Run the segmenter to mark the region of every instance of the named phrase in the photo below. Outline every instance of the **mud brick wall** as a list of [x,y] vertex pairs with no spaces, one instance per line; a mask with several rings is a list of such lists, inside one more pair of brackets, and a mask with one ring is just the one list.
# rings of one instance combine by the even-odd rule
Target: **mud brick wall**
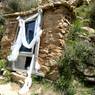
[[[62,54],[64,49],[65,43],[65,35],[68,31],[69,24],[71,23],[74,18],[74,13],[72,9],[71,9],[69,5],[63,4],[56,4],[52,6],[48,6],[42,7],[43,11],[43,23],[42,28],[43,32],[41,38],[40,50],[39,55],[39,63],[41,64],[42,68],[42,70],[46,73],[44,74],[48,74],[47,78],[48,77],[51,78],[53,80],[57,78],[58,73],[57,66],[57,61]],[[10,14],[6,16],[6,30],[1,42],[2,50],[2,57],[5,58],[6,58],[8,54],[10,51],[11,44],[15,38],[16,33],[17,29],[17,26],[18,22],[16,21],[16,17],[20,15],[26,18],[29,16],[30,16],[34,13],[32,12],[25,12],[27,13],[23,12],[25,13],[18,13]],[[55,77],[56,75],[56,78]]]

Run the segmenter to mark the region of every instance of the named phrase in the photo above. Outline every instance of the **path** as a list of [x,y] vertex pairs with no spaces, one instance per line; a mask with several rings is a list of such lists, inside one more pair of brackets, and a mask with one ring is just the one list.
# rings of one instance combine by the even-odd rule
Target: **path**
[[[47,86],[47,84],[44,85],[40,84],[34,84],[31,88],[29,92],[26,94],[23,95],[61,95],[60,94],[54,91],[53,90],[52,88]],[[19,95],[18,92],[20,88],[18,84],[9,82],[10,83],[2,84],[0,86],[0,95]],[[36,93],[37,94],[35,94],[35,93]]]

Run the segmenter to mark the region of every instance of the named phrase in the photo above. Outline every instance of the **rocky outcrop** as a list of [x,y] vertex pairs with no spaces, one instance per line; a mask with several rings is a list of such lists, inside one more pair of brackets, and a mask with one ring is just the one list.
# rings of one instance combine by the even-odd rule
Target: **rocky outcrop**
[[[80,41],[81,45],[80,43],[79,48],[77,46],[77,50],[78,48],[80,51],[80,49],[82,46],[86,48],[81,49],[80,55],[79,53],[80,56],[81,54],[82,58],[81,56],[81,62],[77,61],[80,60],[80,59],[75,58],[78,59],[74,62],[73,63],[74,66],[73,66],[75,70],[75,74],[79,76],[78,77],[91,84],[91,83],[94,84],[95,84],[95,48],[94,50],[95,42],[95,30],[94,29],[87,26],[83,27],[81,27],[82,31],[82,35],[81,32],[79,35],[81,42]],[[78,54],[75,55],[76,57],[77,55]],[[77,43],[79,44],[78,41]],[[77,57],[80,58],[79,56]]]
[[[68,31],[68,27],[69,25],[75,17],[73,10],[67,3],[60,4],[62,3],[57,3],[53,5],[50,5],[42,6],[43,12],[44,13],[43,16],[43,26],[42,24],[43,33],[41,37],[40,53],[39,56],[39,62],[42,66],[43,67],[42,70],[47,74],[49,74],[49,78],[50,78],[53,80],[57,79],[55,78],[58,73],[58,69],[57,64],[56,66],[57,61],[61,55],[62,55],[65,44],[64,38],[65,40],[65,35]],[[17,24],[16,17],[20,15],[20,16],[27,17],[35,13],[36,12],[38,11],[36,10],[32,10],[31,12],[31,10],[27,12],[23,12],[11,14],[6,15],[6,30],[1,42],[2,46],[2,57],[5,58],[6,58],[9,52],[10,52],[10,48],[12,43],[15,38],[17,28]],[[52,78],[50,76],[53,76],[51,75],[56,76]]]

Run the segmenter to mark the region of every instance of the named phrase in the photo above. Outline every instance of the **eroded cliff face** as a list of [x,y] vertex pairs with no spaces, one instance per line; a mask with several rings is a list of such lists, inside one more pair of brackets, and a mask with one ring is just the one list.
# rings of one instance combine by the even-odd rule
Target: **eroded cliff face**
[[2,53],[1,51],[2,54],[2,58],[5,58],[6,60],[8,53],[9,55],[11,44],[12,44],[15,37],[17,25],[17,21],[13,18],[8,18],[6,21],[5,27],[6,25],[6,30],[3,37],[1,41],[1,47]]
[[[42,28],[43,32],[41,38],[40,50],[39,55],[39,63],[41,64],[42,68],[42,69],[46,75],[48,72],[48,77],[49,77],[53,80],[54,80],[57,78],[58,72],[56,64],[58,59],[59,59],[60,56],[62,56],[65,44],[65,35],[68,31],[69,24],[71,23],[74,18],[74,13],[72,9],[67,5],[61,4],[57,5],[56,5],[49,7],[51,6],[48,6],[44,8],[43,9],[43,23]],[[19,15],[14,15],[14,14],[7,16],[6,23],[6,30],[1,42],[2,48],[2,57],[5,58],[6,58],[10,51],[11,44],[15,38],[17,28],[17,24],[18,22],[16,21],[16,17],[20,15],[27,17],[33,14],[34,13],[28,14],[23,13],[23,15],[20,13],[17,14]],[[51,73],[52,72],[54,73]],[[53,77],[50,77],[51,76]],[[55,77],[56,75],[56,78]]]

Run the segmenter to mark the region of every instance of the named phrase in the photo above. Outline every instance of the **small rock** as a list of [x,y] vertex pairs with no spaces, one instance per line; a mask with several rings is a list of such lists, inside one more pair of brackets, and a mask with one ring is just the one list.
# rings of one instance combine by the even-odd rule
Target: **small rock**
[[95,35],[93,35],[89,37],[91,42],[95,43]]
[[[8,38],[8,36],[5,36],[2,38],[2,44],[3,42],[6,42],[6,43],[10,41],[10,39]],[[6,42],[6,41],[8,41]]]
[[66,27],[68,27],[68,23],[64,22],[63,25]]
[[84,70],[84,74],[87,76],[94,76],[95,74],[95,68],[94,67],[90,67],[90,66]]
[[64,36],[60,33],[58,33],[58,38],[62,39],[63,37]]
[[35,95],[43,95],[43,91],[41,86],[35,93]]
[[50,72],[46,77],[49,79],[54,81],[58,79],[59,77],[59,72],[56,70],[54,70]]
[[45,75],[50,71],[50,67],[43,65],[41,66],[41,70]]
[[95,83],[95,78],[86,77],[86,81],[87,81]]
[[82,27],[80,28],[86,31],[90,34],[93,33],[95,33],[95,30],[93,28],[87,27]]

